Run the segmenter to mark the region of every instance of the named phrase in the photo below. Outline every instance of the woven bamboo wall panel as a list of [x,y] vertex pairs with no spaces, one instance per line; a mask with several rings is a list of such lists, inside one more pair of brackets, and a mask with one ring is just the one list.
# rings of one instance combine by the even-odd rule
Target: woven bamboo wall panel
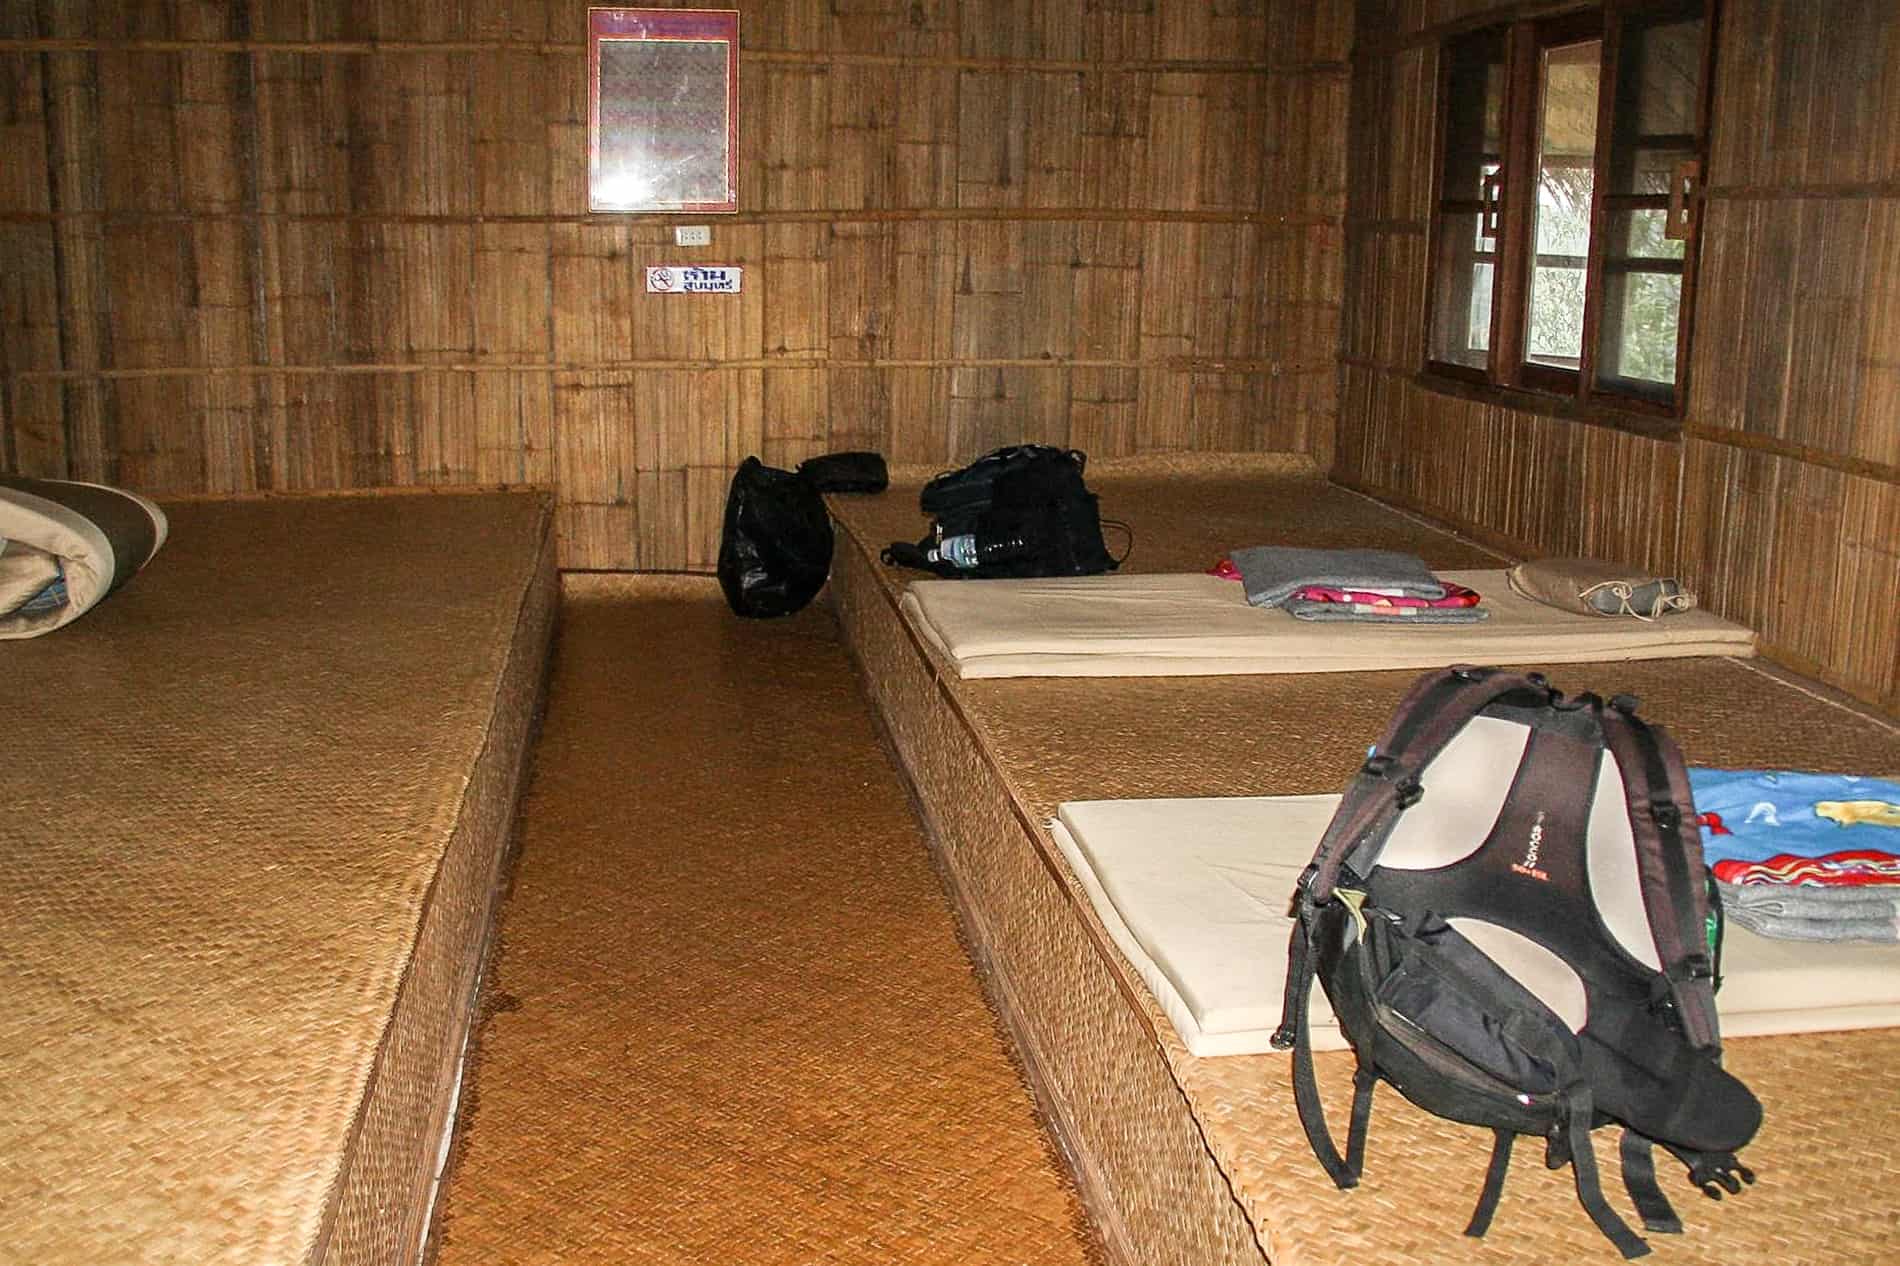
[[1665,568],[1690,579],[1714,609],[1762,630],[1767,647],[1828,681],[1893,710],[1900,603],[1894,602],[1895,498],[1900,492],[1900,219],[1900,9],[1882,0],[1810,5],[1793,0],[1730,0],[1723,6],[1712,105],[1712,141],[1683,439],[1659,440],[1483,403],[1420,386],[1428,251],[1436,40],[1449,30],[1541,11],[1539,5],[1433,0],[1364,0],[1355,66],[1343,348],[1347,363],[1336,468],[1343,478],[1454,519],[1525,554],[1591,552]]
[[1711,161],[1711,182],[1719,186],[1789,187],[1864,183],[1900,179],[1900,138],[1896,138],[1892,120],[1900,117],[1900,36],[1896,36],[1894,6],[1875,0],[1814,4],[1804,0],[1726,0],[1721,29],[1754,51],[1751,57],[1721,57],[1716,93],[1733,108],[1716,118]]
[[1767,436],[1805,447],[1900,469],[1900,329],[1893,317],[1900,303],[1900,197],[1781,200],[1711,200],[1706,218],[1702,302],[1695,346],[1693,419],[1712,427]]
[[[1497,0],[1357,0],[1357,26],[1362,42],[1411,36],[1501,9]],[[1535,0],[1509,7],[1516,9],[1532,8]],[[1544,4],[1542,8],[1549,9],[1560,5]]]
[[[584,6],[522,0],[270,4],[185,0],[129,6],[0,5],[0,468],[125,482],[152,492],[553,482],[566,566],[709,566],[726,478],[748,452],[780,465],[837,447],[879,448],[895,461],[958,462],[999,444],[1034,438],[1112,454],[1171,448],[1330,450],[1342,287],[1350,3],[1283,0],[797,0],[742,8],[740,215],[714,220],[714,247],[689,253],[671,245],[675,217],[588,215]],[[741,296],[647,296],[644,267],[705,261],[745,268]]]
[[1336,473],[1352,485],[1389,492],[1402,501],[1506,542],[1527,556],[1596,556],[1674,572],[1683,566],[1676,554],[1678,443],[1443,395],[1418,385],[1409,375],[1355,365],[1345,371]]
[[[1900,714],[1900,627],[1893,618],[1896,592],[1900,592],[1900,486],[1790,459],[1691,439],[1685,444],[1684,515],[1699,588],[1722,596],[1727,606],[1752,612],[1763,635],[1794,664],[1852,681],[1858,693]],[[1779,560],[1791,557],[1807,560],[1796,582]]]
[[0,212],[42,212],[50,209],[49,200],[47,127],[44,104],[47,89],[40,59],[16,54],[0,57],[0,149],[10,160],[0,166]]
[[1352,215],[1355,220],[1423,226],[1430,217],[1431,171],[1437,67],[1436,48],[1428,46],[1406,50],[1389,59],[1365,59],[1355,66],[1351,88],[1355,133],[1366,143],[1350,147]]
[[1362,282],[1347,293],[1343,314],[1343,355],[1354,361],[1408,372],[1424,362],[1425,278],[1428,234],[1367,226],[1354,228],[1347,244],[1347,273]]
[[1170,4],[1154,0],[969,0],[951,7],[962,10],[960,53],[965,57],[1065,60],[1129,59],[1232,60],[1239,50],[1260,50],[1266,48],[1271,14],[1277,19],[1283,12],[1298,26],[1300,5],[1277,5],[1268,0],[1214,0],[1210,3]]
[[1869,207],[1869,229],[1858,310],[1860,325],[1846,334],[1851,344],[1857,344],[1858,401],[1855,410],[1850,451],[1891,468],[1900,468],[1900,320],[1895,320],[1900,311],[1900,197],[1875,200]]
[[4,241],[5,256],[21,265],[0,273],[0,329],[5,329],[4,343],[10,368],[53,368],[60,363],[59,298],[56,283],[56,240],[51,227],[44,224],[0,224],[0,241]]
[[[1338,232],[1322,224],[1293,231],[1263,224],[1158,223],[1137,231],[1121,224],[1070,221],[732,225],[724,228],[722,259],[751,269],[746,294],[686,304],[644,297],[641,269],[677,258],[668,225],[606,222],[561,223],[270,222],[257,234],[242,218],[109,221],[101,241],[108,291],[128,307],[110,322],[104,362],[126,371],[285,364],[296,368],[509,365],[552,358],[558,365],[755,358],[796,360],[958,357],[1028,361],[1124,359],[1137,356],[1143,339],[1163,340],[1170,355],[1211,360],[1266,359],[1293,369],[1326,365],[1339,305]],[[24,264],[18,290],[49,279],[45,225],[13,225],[8,247]],[[54,368],[58,348],[20,333],[15,340],[26,364]],[[536,291],[552,293],[551,321],[520,300]],[[188,298],[188,324],[177,323],[179,295]],[[918,286],[930,297],[928,307],[906,299]],[[1315,331],[1313,352],[1293,341]]]

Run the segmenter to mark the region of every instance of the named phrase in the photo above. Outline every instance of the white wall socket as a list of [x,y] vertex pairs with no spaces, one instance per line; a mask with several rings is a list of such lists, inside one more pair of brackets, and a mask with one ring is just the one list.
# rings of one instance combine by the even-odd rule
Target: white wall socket
[[677,225],[675,229],[675,241],[678,246],[705,246],[711,243],[711,226],[701,225]]

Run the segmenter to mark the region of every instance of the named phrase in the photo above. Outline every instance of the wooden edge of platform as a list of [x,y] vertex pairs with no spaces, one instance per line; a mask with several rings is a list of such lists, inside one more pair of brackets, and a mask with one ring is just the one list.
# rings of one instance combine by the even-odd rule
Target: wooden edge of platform
[[[877,733],[924,829],[934,865],[955,910],[958,929],[983,990],[1018,1057],[1024,1079],[1095,1228],[1111,1266],[1149,1266],[1128,1226],[1114,1186],[1088,1149],[1080,1144],[1068,1105],[1045,1068],[1047,1060],[1009,970],[991,951],[995,941],[986,917],[949,861],[941,822],[904,757],[853,637],[841,638],[871,709]],[[1264,1259],[1273,1228],[1256,1225],[1215,1154],[1158,1027],[1153,1004],[1110,939],[1091,903],[1056,851],[1046,827],[1025,804],[1017,787],[1004,773],[986,734],[974,724],[945,673],[945,662],[898,610],[899,589],[877,582],[873,587],[929,680],[936,705],[944,709],[967,738],[1005,800],[1030,849],[1085,932],[1083,939],[1090,946],[1170,1079],[1209,1163],[1219,1171],[1238,1217],[1249,1226]],[[840,533],[873,572],[879,565],[877,552],[846,530]]]
[[[497,804],[500,837],[485,847],[482,909],[462,969],[464,977],[453,989],[455,1016],[431,1079],[428,1116],[415,1143],[419,1153],[411,1158],[411,1172],[398,1182],[406,1200],[382,1212],[401,1223],[399,1263],[415,1263],[427,1258],[444,1147],[455,1124],[456,1094],[480,1005],[480,993],[514,842],[515,824],[546,699],[561,597],[551,497],[536,518],[539,541],[534,563],[517,596],[508,648],[493,686],[483,740],[458,804],[443,864],[463,831],[480,829],[472,810],[483,768],[504,760],[507,766],[491,771],[502,779],[504,790]],[[345,1160],[326,1202],[323,1219],[308,1260],[325,1263],[357,1260],[337,1235],[352,1188],[373,1180],[356,1170],[404,1008],[416,990],[417,952],[412,949],[396,991],[396,1003],[380,1036],[344,1153]],[[444,866],[439,866],[423,895],[417,915],[417,948],[438,920]],[[527,692],[519,735],[496,734],[516,689]],[[498,738],[515,747],[513,752],[502,751]]]

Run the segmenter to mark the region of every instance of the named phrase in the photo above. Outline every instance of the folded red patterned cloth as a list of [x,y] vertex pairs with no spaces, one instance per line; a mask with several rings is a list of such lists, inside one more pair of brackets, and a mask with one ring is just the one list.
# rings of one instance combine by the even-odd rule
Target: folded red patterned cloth
[[1719,881],[1731,884],[1768,884],[1838,886],[1859,885],[1900,885],[1900,856],[1878,850],[1857,849],[1836,852],[1814,857],[1780,854],[1759,862],[1732,860],[1717,861],[1711,868]]
[[1475,591],[1456,584],[1441,582],[1445,592],[1441,598],[1427,598],[1381,590],[1358,590],[1316,585],[1303,587],[1292,595],[1292,601],[1322,602],[1405,609],[1438,609],[1475,607],[1480,603],[1482,597]]

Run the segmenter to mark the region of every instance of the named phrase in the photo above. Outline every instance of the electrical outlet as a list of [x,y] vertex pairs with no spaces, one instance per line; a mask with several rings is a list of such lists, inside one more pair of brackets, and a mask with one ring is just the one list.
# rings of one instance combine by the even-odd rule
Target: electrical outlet
[[705,225],[677,225],[675,229],[675,241],[678,246],[705,246],[711,243],[711,228]]

